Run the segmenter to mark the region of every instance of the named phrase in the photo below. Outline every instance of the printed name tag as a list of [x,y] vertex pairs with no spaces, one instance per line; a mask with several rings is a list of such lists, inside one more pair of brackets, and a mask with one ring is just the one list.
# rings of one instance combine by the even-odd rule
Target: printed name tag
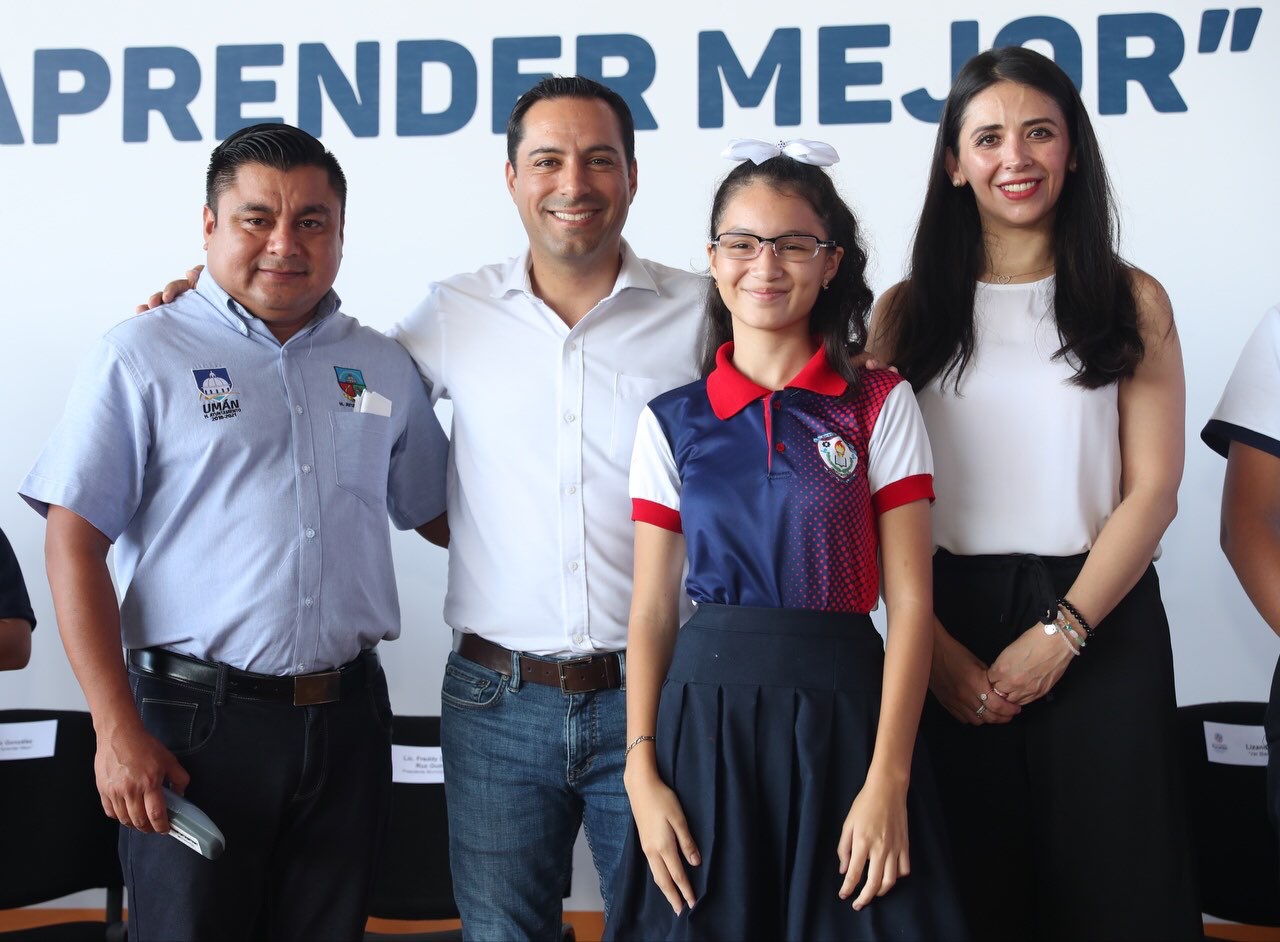
[[1246,766],[1267,766],[1269,752],[1263,727],[1221,723],[1205,721],[1204,730],[1208,760],[1215,763]]
[[0,724],[0,760],[14,760],[52,757],[55,753],[57,719],[40,721]]
[[417,746],[392,744],[392,778],[394,783],[423,784],[440,784],[444,782],[444,775],[440,746]]

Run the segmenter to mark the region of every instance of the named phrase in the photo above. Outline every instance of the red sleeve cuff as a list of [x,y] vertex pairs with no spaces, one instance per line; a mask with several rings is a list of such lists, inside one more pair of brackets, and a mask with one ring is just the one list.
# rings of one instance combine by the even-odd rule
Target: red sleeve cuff
[[659,503],[633,497],[632,502],[633,507],[632,520],[647,523],[677,533],[682,533],[682,525],[679,512]]
[[927,499],[932,502],[935,498],[931,474],[917,474],[899,480],[884,486],[872,496],[872,504],[875,514],[879,515],[895,508],[918,500]]

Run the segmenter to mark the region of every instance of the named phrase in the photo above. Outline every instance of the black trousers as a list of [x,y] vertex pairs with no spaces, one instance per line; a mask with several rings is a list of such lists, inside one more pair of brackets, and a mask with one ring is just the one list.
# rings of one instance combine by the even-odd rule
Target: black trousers
[[185,795],[206,812],[226,837],[226,851],[212,862],[170,837],[121,828],[120,852],[127,887],[130,940],[192,940],[360,940],[390,800],[390,707],[382,669],[372,668],[366,685],[331,703],[304,707],[228,697],[219,702],[214,690],[130,670],[135,699],[147,730],[172,750],[192,778]]
[[[1175,694],[1169,632],[1154,568],[1149,568],[1132,591],[1096,629],[1095,636],[1052,691],[1005,725],[968,726],[953,719],[930,695],[921,725],[935,766],[952,843],[959,893],[976,940],[1199,939],[1202,933],[1177,750]],[[958,557],[940,550],[935,558],[935,610],[947,631],[989,665],[1004,647],[1033,624],[1048,591],[1050,602],[1065,593],[1083,565],[1084,557]]]

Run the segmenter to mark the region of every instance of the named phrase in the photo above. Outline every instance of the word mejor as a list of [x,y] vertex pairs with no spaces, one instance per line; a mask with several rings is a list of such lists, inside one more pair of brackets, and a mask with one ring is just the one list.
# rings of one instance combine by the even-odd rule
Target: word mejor
[[[697,34],[696,87],[699,128],[723,127],[726,92],[741,109],[760,107],[771,88],[776,126],[800,125],[802,76],[816,75],[819,124],[886,123],[893,118],[893,101],[868,91],[883,84],[883,67],[871,51],[890,47],[890,25],[823,26],[817,29],[817,69],[802,69],[802,30],[776,28],[757,61],[744,63],[725,31],[707,31]],[[446,135],[467,126],[476,114],[479,88],[477,59],[469,48],[447,39],[397,41],[392,66],[384,77],[382,43],[356,42],[353,74],[348,74],[323,43],[299,44],[296,59],[298,125],[319,136],[326,99],[356,138],[380,135],[383,82],[393,74],[395,133],[399,137]],[[1188,109],[1171,76],[1183,59],[1186,43],[1181,25],[1162,13],[1128,13],[1097,17],[1097,103],[1100,114],[1124,114],[1131,84],[1142,89],[1157,112],[1180,112]],[[203,136],[190,109],[206,77],[196,54],[180,47],[125,47],[120,78],[124,142],[148,141],[154,112],[177,141],[200,141]],[[57,143],[62,118],[92,113],[107,103],[114,80],[108,60],[90,49],[36,49],[33,56],[31,138],[37,144]],[[286,64],[283,44],[216,46],[214,57],[214,138],[221,139],[249,123],[286,118],[245,116],[243,106],[277,101],[277,79],[261,76]],[[574,63],[562,62],[553,71],[582,74],[608,83],[628,101],[640,131],[659,127],[644,98],[658,72],[654,47],[640,35],[578,35]],[[950,23],[950,75],[984,47],[1045,43],[1079,88],[1084,86],[1081,36],[1068,22],[1049,16],[1027,16],[1008,23],[983,45],[976,20]],[[563,58],[560,36],[494,38],[491,47],[491,128],[499,134],[518,95],[548,73],[523,69],[525,63]],[[900,96],[903,109],[916,120],[937,122],[947,89],[938,75],[936,96],[923,87]],[[17,112],[0,73],[0,145],[25,143]],[[1261,8],[1235,10],[1237,35],[1243,26],[1250,44]],[[1207,10],[1201,21],[1200,52],[1206,52],[1204,29],[1228,14],[1228,10]],[[1129,54],[1131,38],[1150,48],[1143,55]],[[428,110],[428,102],[448,102],[439,110]],[[1234,34],[1231,50],[1242,49]]]

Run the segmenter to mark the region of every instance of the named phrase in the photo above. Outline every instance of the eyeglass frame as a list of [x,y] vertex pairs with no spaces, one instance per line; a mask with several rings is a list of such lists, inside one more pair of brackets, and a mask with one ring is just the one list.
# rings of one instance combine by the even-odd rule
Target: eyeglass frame
[[794,260],[795,263],[806,263],[816,258],[822,249],[833,249],[839,247],[839,243],[835,240],[822,240],[812,234],[804,233],[790,233],[780,234],[773,237],[762,237],[746,232],[727,231],[718,234],[715,238],[707,243],[709,248],[720,250],[720,240],[728,236],[745,236],[757,240],[759,244],[756,254],[750,257],[734,258],[723,256],[729,261],[753,261],[758,258],[763,251],[765,244],[769,244],[777,260],[781,262],[786,261],[778,253],[777,243],[778,239],[796,238],[800,237],[815,239],[815,249],[813,255],[803,260]]

